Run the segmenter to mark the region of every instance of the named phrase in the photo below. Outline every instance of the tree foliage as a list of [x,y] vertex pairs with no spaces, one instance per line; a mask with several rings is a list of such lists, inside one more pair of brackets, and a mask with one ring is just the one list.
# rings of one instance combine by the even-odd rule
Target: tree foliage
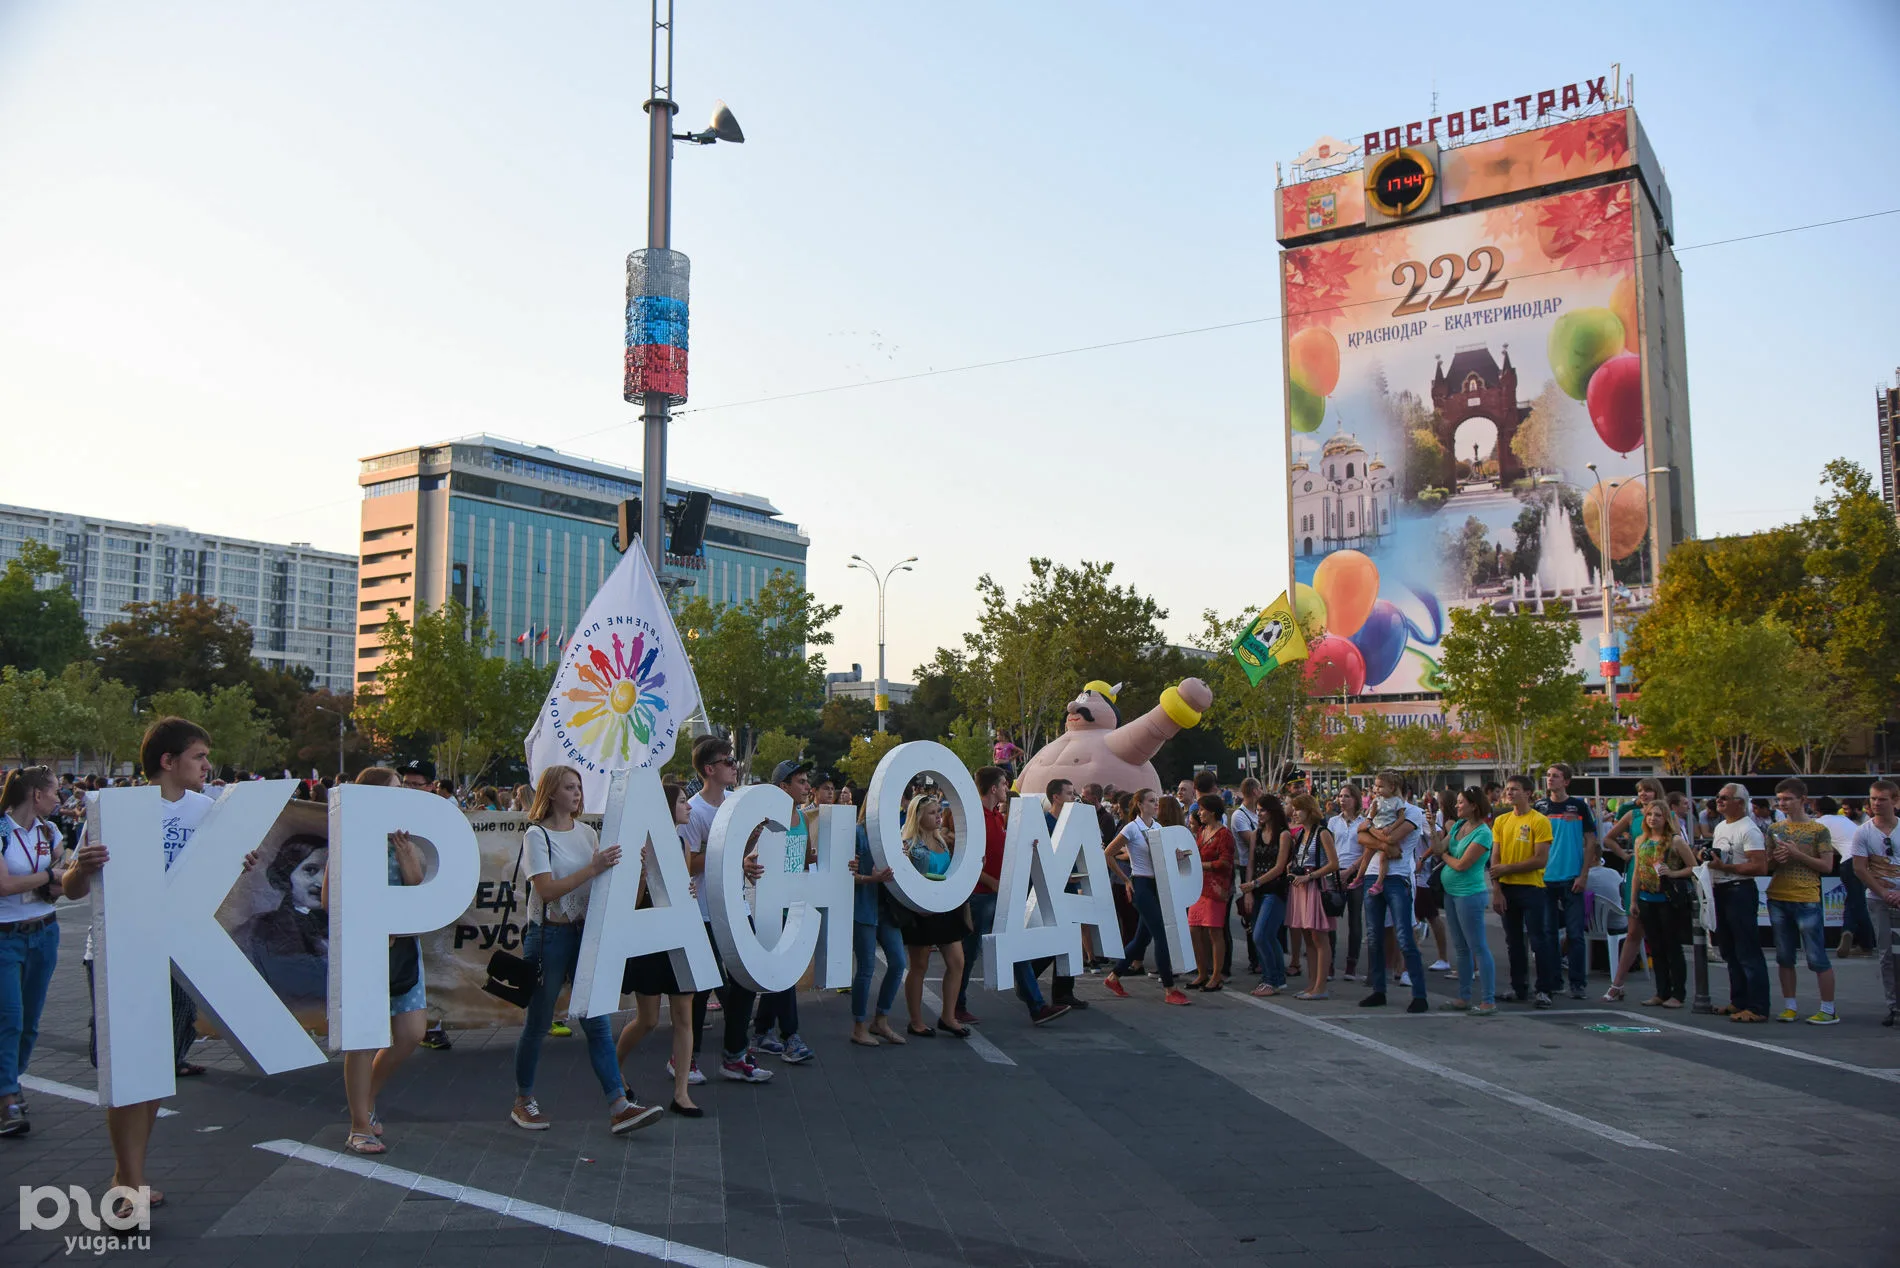
[[837,763],[851,783],[860,788],[868,788],[878,764],[891,749],[903,742],[895,732],[886,731],[853,738],[849,753]]
[[406,735],[426,738],[432,744],[438,772],[445,778],[478,781],[498,755],[519,753],[552,683],[555,668],[485,655],[491,640],[486,617],[472,616],[453,598],[442,607],[420,613],[412,624],[392,612],[381,634],[385,657],[377,675],[376,695],[360,694],[354,711],[359,726],[386,739]]
[[1465,738],[1447,725],[1414,722],[1391,726],[1389,734],[1391,765],[1413,777],[1414,786],[1424,787],[1440,772],[1456,766],[1465,746]]
[[1643,660],[1643,685],[1637,708],[1641,751],[1660,756],[1672,770],[1685,772],[1707,767],[1731,776],[1753,773],[1762,754],[1779,746],[1795,727],[1790,666],[1799,648],[1789,628],[1774,619],[1746,620],[1694,612],[1686,618],[1650,628]]
[[1583,693],[1573,708],[1541,718],[1532,729],[1531,752],[1540,768],[1562,762],[1576,767],[1588,760],[1594,747],[1608,745],[1618,733],[1614,713],[1606,696]]
[[248,683],[214,688],[209,694],[181,689],[160,692],[151,697],[151,716],[178,715],[200,724],[211,736],[211,760],[215,766],[265,773],[281,765],[285,750],[283,738],[274,730],[270,716],[259,708]]
[[129,603],[119,620],[108,625],[98,635],[96,650],[103,675],[126,683],[143,699],[164,691],[184,690],[206,695],[219,687],[234,686],[253,678],[252,629],[237,617],[236,609],[195,594],[170,600]]
[[806,740],[778,729],[763,732],[757,738],[752,758],[756,765],[761,778],[769,778],[774,768],[782,761],[804,758],[806,748]]
[[823,696],[825,664],[823,655],[808,649],[830,645],[834,637],[827,628],[841,608],[816,602],[788,571],[775,570],[751,602],[744,604],[716,604],[700,595],[686,601],[676,621],[686,641],[708,720],[731,735],[741,767],[748,771],[759,736],[773,729],[796,735],[811,734]]
[[48,676],[44,671],[8,665],[0,669],[0,750],[18,757],[22,765],[37,757],[50,758],[79,749],[93,719],[83,703],[71,696],[61,678]]
[[992,764],[994,754],[992,744],[986,733],[967,717],[959,716],[952,722],[948,733],[940,741],[954,753],[967,769],[974,771],[984,766]]
[[1456,709],[1465,728],[1485,736],[1505,772],[1522,771],[1531,756],[1534,730],[1548,719],[1571,714],[1582,708],[1582,673],[1571,668],[1572,649],[1579,638],[1576,620],[1519,612],[1505,615],[1484,608],[1451,610],[1451,628],[1443,640],[1440,667],[1446,704]]
[[[32,538],[21,541],[18,555],[9,561],[0,577],[0,665],[55,674],[87,651],[86,624],[77,601],[63,582],[60,555],[56,550]],[[60,578],[59,584],[46,584],[51,578]]]

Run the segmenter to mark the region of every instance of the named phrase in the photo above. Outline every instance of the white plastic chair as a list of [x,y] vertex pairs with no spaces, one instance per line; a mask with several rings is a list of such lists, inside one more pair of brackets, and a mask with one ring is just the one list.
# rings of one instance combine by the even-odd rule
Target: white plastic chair
[[1585,933],[1587,962],[1587,947],[1590,941],[1599,940],[1606,942],[1609,969],[1613,979],[1626,934],[1610,932],[1609,925],[1613,916],[1627,920],[1627,913],[1620,904],[1604,900],[1601,895],[1592,895],[1591,914]]

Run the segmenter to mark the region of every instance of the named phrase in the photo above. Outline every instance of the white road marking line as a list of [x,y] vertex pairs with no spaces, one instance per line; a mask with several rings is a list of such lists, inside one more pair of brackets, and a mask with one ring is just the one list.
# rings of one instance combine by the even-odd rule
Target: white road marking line
[[[1017,1064],[1004,1053],[991,1041],[982,1035],[981,1030],[972,1026],[970,1036],[962,1041],[974,1050],[985,1062],[1013,1067]],[[926,985],[923,991],[923,996],[928,1006],[941,1017],[941,998],[933,989]]]
[[1582,1130],[1627,1147],[1666,1152],[1676,1151],[1635,1135],[1549,1104],[1510,1089],[1357,1033],[1349,1029],[1249,995],[1235,995],[1243,1002],[1382,1054],[1400,1062]]
[[488,1210],[514,1219],[577,1236],[605,1246],[627,1249],[666,1262],[690,1265],[694,1268],[764,1268],[754,1263],[498,1193],[445,1181],[361,1156],[345,1154],[286,1139],[257,1143],[254,1148],[384,1183]]
[[1589,1011],[1631,1018],[1643,1023],[1700,1037],[1757,1049],[1893,1083],[1900,1083],[1900,1070],[1860,1066],[1833,1058],[1710,1029],[1671,1022],[1653,1013],[1639,1014],[1632,1011],[1615,1009],[1594,1009]]
[[[98,1098],[95,1091],[35,1076],[23,1074],[19,1077],[22,1088],[80,1102],[94,1106],[98,1106]],[[177,1116],[178,1112],[161,1106],[158,1111],[158,1117]]]

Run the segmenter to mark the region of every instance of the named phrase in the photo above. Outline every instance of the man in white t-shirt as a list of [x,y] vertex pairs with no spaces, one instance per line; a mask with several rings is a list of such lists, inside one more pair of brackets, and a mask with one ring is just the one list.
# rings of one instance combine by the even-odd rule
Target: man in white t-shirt
[[1827,828],[1838,860],[1838,875],[1844,890],[1842,932],[1835,956],[1842,959],[1869,954],[1876,938],[1867,913],[1864,888],[1851,864],[1845,861],[1851,857],[1851,846],[1859,825],[1841,813],[1840,803],[1830,795],[1813,798],[1813,818]]
[[[1342,785],[1337,793],[1339,812],[1328,820],[1339,858],[1338,872],[1341,877],[1349,875],[1358,864],[1364,849],[1359,840],[1359,830],[1364,825],[1363,798],[1356,785],[1349,782]],[[1364,923],[1365,887],[1363,883],[1347,888],[1347,943],[1343,980],[1357,981],[1360,954],[1365,944]],[[1339,963],[1335,953],[1334,962]]]
[[[1377,1007],[1386,1004],[1385,988],[1386,966],[1382,952],[1385,928],[1390,927],[1396,936],[1413,997],[1406,1010],[1415,1013],[1429,1012],[1425,971],[1413,929],[1413,885],[1404,882],[1414,875],[1420,845],[1424,838],[1425,820],[1421,808],[1407,801],[1401,821],[1384,830],[1373,828],[1369,821],[1362,824],[1358,836],[1363,848],[1384,850],[1388,883],[1382,885],[1380,894],[1366,897],[1370,994],[1360,1001],[1360,1007]],[[1396,771],[1382,771],[1374,778],[1374,797],[1397,798],[1403,794],[1403,781]]]
[[[689,850],[688,867],[703,920],[707,925],[707,937],[718,959],[718,943],[712,936],[707,885],[704,876],[709,831],[728,792],[738,785],[738,771],[730,741],[710,735],[695,743],[691,761],[702,782],[702,790],[689,800],[689,820],[680,833]],[[772,1072],[759,1067],[749,1054],[749,1032],[755,994],[731,979],[720,961],[720,972],[726,984],[718,989],[724,1018],[721,1073],[727,1080],[764,1084],[772,1078]],[[689,1084],[704,1083],[705,1077],[698,1069],[699,1036],[702,1031],[710,992],[697,992],[694,1000],[695,1056]],[[764,871],[755,855],[747,854],[744,865],[746,877],[755,881]]]
[[[204,729],[186,719],[168,716],[155,721],[146,731],[139,750],[142,773],[158,785],[163,802],[160,838],[149,845],[163,849],[168,870],[215,802],[202,792],[210,772],[210,737]],[[158,1100],[106,1108],[108,1133],[116,1157],[111,1184],[136,1190],[146,1184],[145,1161],[150,1135],[158,1113]],[[174,1054],[179,1074],[203,1074],[203,1068],[188,1065],[184,1058],[195,1030],[196,1008],[175,981],[171,984],[174,1026]],[[90,877],[68,877],[64,894],[74,900],[89,893]],[[92,992],[91,935],[89,931],[87,967],[89,997]],[[152,1188],[150,1206],[162,1205],[165,1195]],[[95,1003],[93,1060],[96,1065],[96,1007]],[[110,866],[109,855],[102,859],[102,868]],[[150,848],[135,841],[130,848]]]
[[1769,874],[1769,858],[1763,834],[1752,814],[1748,792],[1742,784],[1728,783],[1719,790],[1714,801],[1721,820],[1715,824],[1705,855],[1710,872],[1717,919],[1717,944],[1729,970],[1731,1003],[1724,1010],[1733,1022],[1766,1022],[1769,1014],[1769,981],[1765,957],[1759,942],[1758,921],[1760,892],[1755,878]]
[[1864,904],[1875,935],[1869,949],[1879,959],[1881,980],[1888,1008],[1882,1025],[1893,1028],[1900,1019],[1900,995],[1896,981],[1900,948],[1896,948],[1894,930],[1900,922],[1900,815],[1895,814],[1900,798],[1900,785],[1888,779],[1874,780],[1869,791],[1867,820],[1858,827],[1849,845],[1849,856],[1854,873],[1866,888]]

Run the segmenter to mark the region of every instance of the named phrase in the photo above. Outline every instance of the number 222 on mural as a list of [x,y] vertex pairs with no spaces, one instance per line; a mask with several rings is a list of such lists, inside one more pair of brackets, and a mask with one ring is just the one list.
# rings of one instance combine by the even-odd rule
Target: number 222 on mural
[[[1433,259],[1428,267],[1420,261],[1406,259],[1394,268],[1391,281],[1397,285],[1409,285],[1405,298],[1391,311],[1394,317],[1423,311],[1484,302],[1501,298],[1510,283],[1500,277],[1504,264],[1504,255],[1497,247],[1486,245],[1474,249],[1462,261],[1456,253],[1442,254]],[[1483,277],[1468,289],[1460,289],[1460,284],[1468,267],[1473,273],[1484,269]],[[1427,279],[1447,278],[1436,298],[1420,293],[1427,288]]]

